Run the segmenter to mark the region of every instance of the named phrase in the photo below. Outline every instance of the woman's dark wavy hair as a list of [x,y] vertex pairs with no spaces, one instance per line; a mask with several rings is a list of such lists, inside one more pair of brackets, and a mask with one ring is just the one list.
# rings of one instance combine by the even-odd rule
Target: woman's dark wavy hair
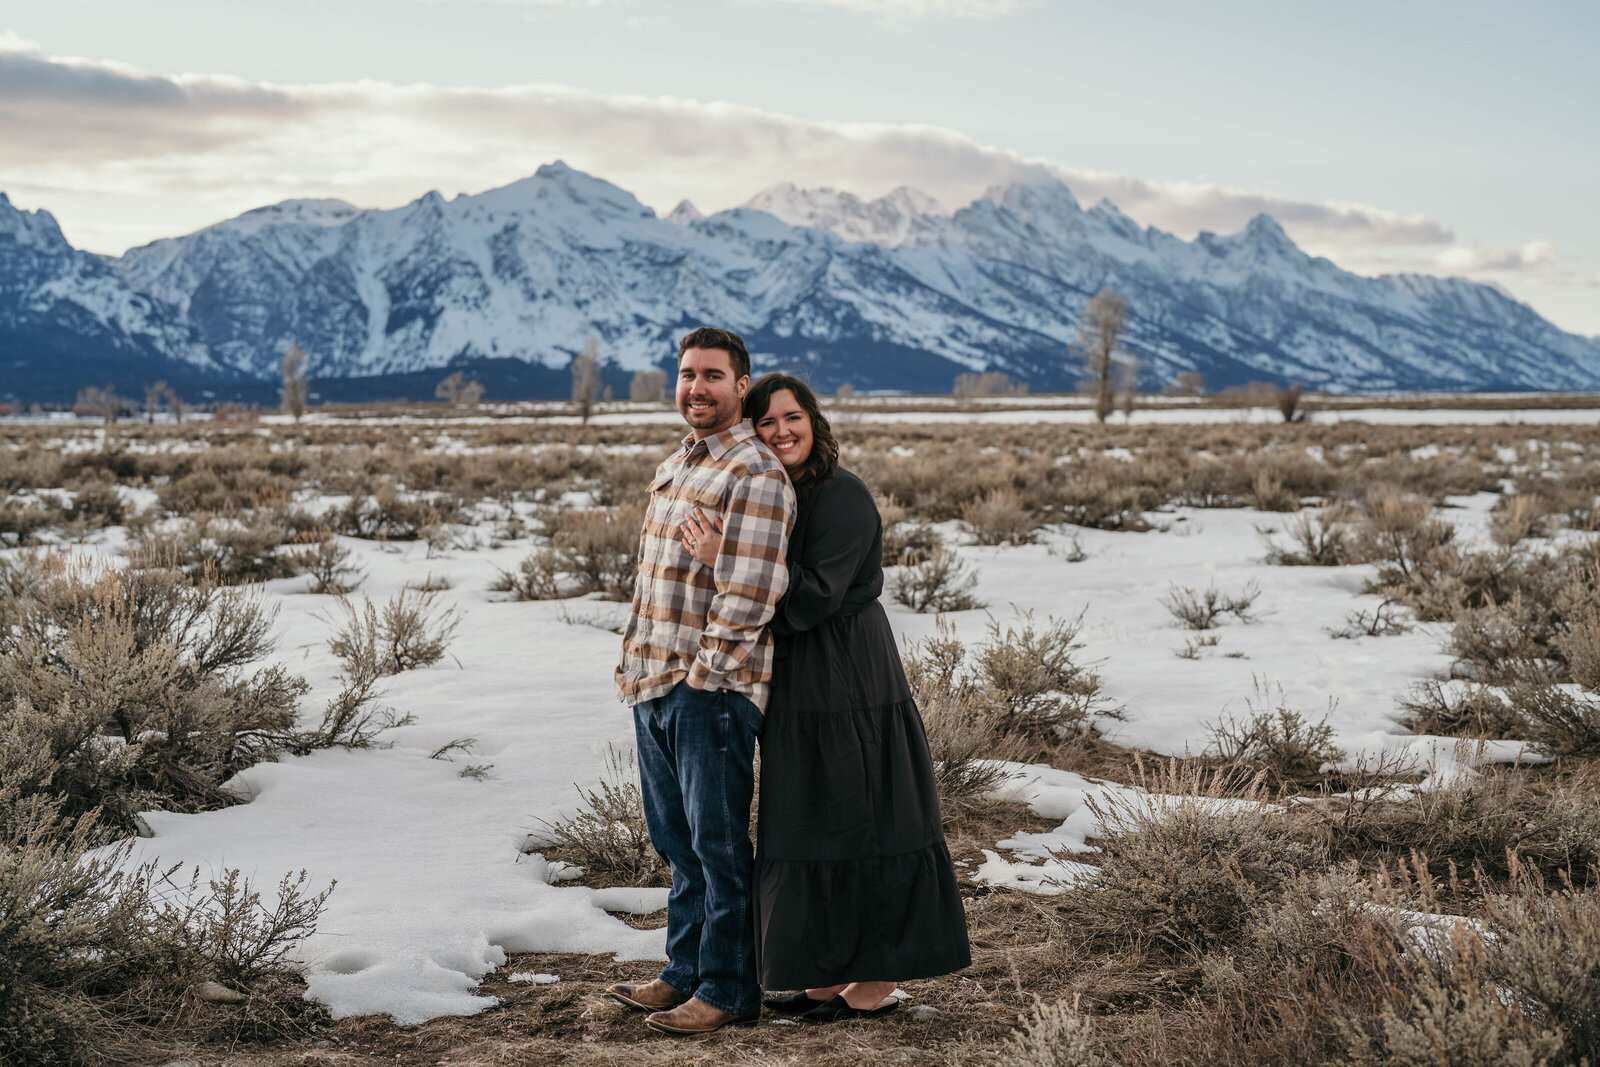
[[811,485],[832,474],[838,466],[839,448],[828,420],[822,413],[816,395],[806,383],[791,375],[780,373],[771,373],[761,377],[748,390],[743,401],[743,416],[754,424],[767,413],[773,393],[786,389],[792,392],[800,406],[809,416],[813,437],[812,450],[798,472],[791,472],[791,477],[797,486]]

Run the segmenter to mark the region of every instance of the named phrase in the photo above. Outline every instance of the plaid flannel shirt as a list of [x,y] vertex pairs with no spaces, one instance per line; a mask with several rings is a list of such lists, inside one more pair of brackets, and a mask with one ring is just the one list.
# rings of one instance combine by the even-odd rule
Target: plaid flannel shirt
[[[699,442],[691,435],[656,471],[641,537],[639,572],[615,680],[618,697],[630,706],[665,695],[684,677],[703,688],[736,690],[764,710],[772,673],[774,641],[766,628],[788,583],[786,551],[796,512],[796,497],[781,463],[744,421]],[[723,521],[723,542],[713,569],[696,562],[682,543],[680,525],[695,506]]]

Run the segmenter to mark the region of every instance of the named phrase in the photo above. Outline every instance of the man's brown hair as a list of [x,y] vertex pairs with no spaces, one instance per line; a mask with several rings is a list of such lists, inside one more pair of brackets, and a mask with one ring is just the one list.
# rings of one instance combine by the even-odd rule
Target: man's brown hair
[[680,364],[684,353],[692,348],[719,349],[727,352],[735,380],[748,376],[750,372],[750,358],[742,337],[734,332],[708,326],[702,326],[683,336],[678,344],[678,360]]

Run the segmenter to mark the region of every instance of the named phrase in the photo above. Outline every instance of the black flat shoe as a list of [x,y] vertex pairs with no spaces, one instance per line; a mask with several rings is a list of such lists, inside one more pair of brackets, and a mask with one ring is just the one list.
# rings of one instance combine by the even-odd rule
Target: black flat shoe
[[790,996],[784,997],[773,996],[763,999],[763,1005],[766,1009],[783,1014],[802,1014],[819,1007],[829,1001],[816,999],[808,996],[803,990]]
[[848,1004],[843,995],[838,995],[799,1016],[801,1022],[825,1023],[870,1018],[885,1015],[895,1010],[899,1005],[899,1001],[895,999],[886,1004],[870,1009],[857,1009]]

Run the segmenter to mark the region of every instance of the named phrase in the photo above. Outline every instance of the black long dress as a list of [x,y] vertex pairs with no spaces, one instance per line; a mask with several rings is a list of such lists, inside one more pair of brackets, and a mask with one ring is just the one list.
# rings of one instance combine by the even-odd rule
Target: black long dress
[[773,622],[778,654],[763,733],[756,871],[760,974],[767,989],[818,988],[849,981],[895,981],[947,974],[971,963],[965,916],[943,830],[929,748],[886,614],[878,600],[883,587],[881,520],[868,490],[856,475],[842,469],[802,491],[789,549],[790,583]]

